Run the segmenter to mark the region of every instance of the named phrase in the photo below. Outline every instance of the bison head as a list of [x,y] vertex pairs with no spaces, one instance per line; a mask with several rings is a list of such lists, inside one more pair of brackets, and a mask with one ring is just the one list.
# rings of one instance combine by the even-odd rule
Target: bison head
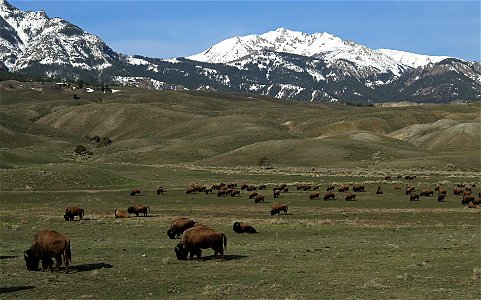
[[175,239],[176,237],[176,236],[175,232],[171,229],[170,228],[167,232],[167,236],[168,235],[170,239]]
[[32,247],[24,252],[24,257],[26,264],[27,270],[32,271],[37,271],[38,269],[39,260],[32,249]]
[[175,248],[175,252],[178,260],[187,260],[188,255],[189,251],[183,248],[183,247],[182,243],[179,243]]
[[240,233],[241,232],[240,227],[240,222],[235,222],[233,225],[233,231],[237,233]]
[[129,214],[134,212],[134,208],[133,207],[129,207],[127,211],[128,211]]
[[271,213],[270,211],[271,215],[274,215],[278,212],[276,210],[272,209],[271,208]]
[[68,214],[65,214],[64,217],[65,220],[68,221],[69,221],[69,217]]

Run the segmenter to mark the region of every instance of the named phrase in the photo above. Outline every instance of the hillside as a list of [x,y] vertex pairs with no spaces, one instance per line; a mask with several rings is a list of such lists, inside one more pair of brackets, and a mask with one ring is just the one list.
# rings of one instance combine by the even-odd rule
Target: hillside
[[[82,156],[81,163],[92,164],[107,163],[172,164],[187,163],[200,166],[234,167],[238,166],[257,167],[261,158],[268,158],[274,168],[294,167],[311,168],[333,167],[400,168],[479,169],[480,129],[479,104],[428,105],[397,107],[362,107],[342,105],[305,103],[287,100],[280,101],[269,97],[230,93],[190,91],[157,91],[135,88],[114,88],[114,93],[87,92],[74,86],[60,87],[52,83],[24,83],[5,81],[0,84],[2,94],[1,113],[2,165],[8,167],[49,162],[72,162],[80,159],[73,152],[76,145],[83,144],[94,155]],[[112,144],[101,148],[87,138],[95,136],[111,138]]]

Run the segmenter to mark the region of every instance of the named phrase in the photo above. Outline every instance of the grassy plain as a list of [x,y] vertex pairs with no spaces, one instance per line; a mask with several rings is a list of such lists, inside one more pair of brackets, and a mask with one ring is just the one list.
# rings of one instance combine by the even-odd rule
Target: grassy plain
[[[115,94],[80,94],[80,100],[71,99],[71,91],[60,91],[55,87],[43,87],[43,93],[18,84],[14,90],[0,84],[1,95],[0,118],[0,299],[191,299],[195,298],[218,299],[480,299],[481,210],[461,207],[460,198],[452,195],[451,188],[458,182],[473,182],[478,185],[473,192],[479,193],[480,147],[479,132],[473,132],[479,125],[479,104],[390,108],[363,108],[281,101],[248,95],[190,92],[154,92],[129,88]],[[166,234],[171,218],[186,216],[227,233],[228,243],[225,260],[212,259],[213,250],[204,250],[202,260],[177,261],[173,249],[178,240],[169,240]],[[34,233],[43,228],[53,228],[71,238],[73,257],[70,274],[26,271],[22,252],[30,246]],[[275,200],[267,190],[267,202],[256,204],[243,192],[240,197],[219,198],[212,194],[185,195],[184,189],[193,182],[211,184],[220,182],[290,184],[290,192]],[[364,183],[368,192],[358,193],[356,201],[345,201],[339,192],[334,201],[308,200],[308,192],[297,191],[291,186],[297,182],[321,183],[321,192],[331,183]],[[440,203],[432,197],[410,202],[404,192],[394,190],[395,185],[405,186],[406,180],[394,178],[398,175],[417,174],[414,184],[418,190],[439,184],[448,189],[447,201]],[[137,203],[151,206],[151,216],[118,220],[113,217],[113,211]],[[71,204],[85,208],[86,215],[83,221],[66,222],[63,218],[64,209]],[[253,235],[238,235],[231,230],[234,221],[247,221],[260,232]],[[113,138],[113,145],[97,148],[83,136],[96,134]],[[290,213],[272,217],[268,212],[274,201],[288,204]],[[85,144],[95,155],[79,157],[71,153],[77,144]],[[261,157],[268,157],[275,169],[262,170],[256,165]],[[141,188],[141,196],[130,197],[132,187]],[[168,192],[157,196],[155,190],[161,184]],[[383,187],[384,195],[374,194],[378,185]],[[393,175],[394,181],[383,180],[385,174]]]

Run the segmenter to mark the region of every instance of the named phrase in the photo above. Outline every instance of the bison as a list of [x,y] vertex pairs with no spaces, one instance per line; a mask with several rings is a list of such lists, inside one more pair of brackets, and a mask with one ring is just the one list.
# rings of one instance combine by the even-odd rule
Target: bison
[[253,199],[254,198],[258,195],[260,195],[256,192],[251,192],[248,197],[250,198],[248,199]]
[[463,188],[459,187],[453,189],[453,194],[455,195],[459,195],[463,194],[464,190]]
[[167,233],[170,239],[174,239],[179,237],[184,231],[192,227],[196,224],[196,222],[189,218],[185,217],[181,217],[175,219],[171,221],[171,226]]
[[267,189],[267,185],[265,184],[260,184],[258,188],[259,190],[263,190]]
[[273,198],[279,198],[280,196],[280,194],[281,190],[275,189],[273,191]]
[[157,192],[157,195],[163,194],[165,191],[163,187],[159,187],[156,192]]
[[75,216],[79,216],[79,217],[81,221],[84,215],[84,209],[74,206],[69,206],[71,207],[67,207],[65,213],[64,217],[66,221],[73,221],[74,217]]
[[257,233],[256,229],[254,227],[247,223],[243,222],[235,222],[233,225],[233,231],[237,233]]
[[409,186],[406,186],[406,195],[408,195],[415,191],[415,187],[411,186],[407,185]]
[[420,195],[414,193],[410,195],[410,201],[412,201],[419,200],[420,196]]
[[438,202],[446,201],[445,200],[446,194],[438,194]]
[[326,192],[323,198],[325,200],[329,200],[329,199],[333,200],[335,198],[335,194],[332,192]]
[[338,192],[345,192],[349,191],[349,185],[343,185],[338,188]]
[[424,196],[426,197],[433,196],[434,192],[432,190],[428,189],[424,189],[420,192],[420,196]]
[[327,187],[326,190],[327,191],[334,191],[335,187],[334,185],[331,185]]
[[181,241],[175,248],[175,252],[178,260],[186,260],[190,252],[190,259],[192,259],[195,254],[200,259],[202,249],[206,249],[211,248],[214,250],[214,259],[218,252],[223,260],[224,251],[227,247],[227,239],[224,233],[210,228],[206,226],[194,226],[184,231]]
[[345,199],[347,201],[351,200],[355,200],[356,196],[356,194],[351,193],[347,193],[349,194],[346,194]]
[[250,192],[253,191],[257,190],[257,187],[253,185],[250,185],[246,187],[246,190]]
[[231,193],[230,193],[232,197],[237,196],[235,195],[240,196],[240,190],[234,189],[232,189]]
[[115,210],[114,213],[115,218],[129,218],[129,217],[128,213],[124,210],[118,209],[119,210]]
[[353,187],[352,186],[354,192],[365,192],[365,186],[363,185],[358,184],[354,184]]
[[270,213],[272,214],[270,215],[280,214],[281,211],[285,211],[283,212],[287,213],[288,207],[286,204],[280,204],[276,203],[272,205]]
[[136,214],[137,218],[139,215],[139,213],[143,213],[145,217],[146,216],[147,216],[148,211],[150,211],[150,207],[148,206],[146,206],[138,204],[134,206],[128,208],[128,210],[127,210],[129,214],[133,213]]
[[475,197],[472,195],[465,195],[462,200],[462,205],[465,205],[469,203],[470,202],[471,202],[475,201]]
[[376,194],[383,194],[383,192],[381,186],[378,186],[377,189]]
[[135,188],[133,190],[132,188],[130,195],[132,196],[136,195],[140,195],[141,191],[139,190],[141,189]]
[[310,200],[315,199],[319,199],[320,194],[318,193],[320,192],[312,192],[309,196],[309,198]]
[[[68,267],[71,260],[70,240],[65,236],[54,230],[48,229],[39,231],[35,236],[31,248],[24,252],[24,257],[27,269],[31,271],[37,271],[40,259],[42,262],[42,272],[48,267],[53,272],[58,272],[59,268],[62,264],[62,255],[63,257],[63,261],[66,267],[66,271],[68,274]],[[55,268],[52,267],[52,258],[55,258],[56,262]]]
[[265,200],[265,196],[260,194],[259,194],[257,195],[256,195],[254,199],[255,201],[255,203],[264,202]]

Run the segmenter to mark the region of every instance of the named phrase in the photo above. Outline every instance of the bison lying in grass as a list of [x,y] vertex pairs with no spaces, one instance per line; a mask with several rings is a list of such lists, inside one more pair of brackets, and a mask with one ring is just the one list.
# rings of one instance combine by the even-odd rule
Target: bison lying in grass
[[235,222],[233,225],[233,231],[237,233],[257,233],[256,229],[254,227],[247,223],[243,222]]
[[[35,236],[31,248],[24,252],[24,257],[27,269],[31,271],[37,271],[40,259],[42,262],[42,272],[48,267],[53,272],[58,272],[59,268],[62,264],[62,255],[63,257],[63,261],[66,267],[66,272],[68,272],[68,267],[71,260],[70,242],[68,238],[54,230],[40,230]],[[52,258],[55,258],[56,263],[55,268],[52,267]]]
[[118,209],[119,210],[115,210],[114,213],[115,218],[129,218],[129,217],[128,213],[124,210]]
[[195,254],[199,259],[201,256],[202,249],[212,248],[214,251],[214,259],[218,252],[223,260],[224,251],[227,246],[227,239],[224,233],[210,228],[206,226],[201,225],[190,228],[184,231],[181,242],[175,247],[175,252],[178,260],[187,260],[189,253],[192,260]]

